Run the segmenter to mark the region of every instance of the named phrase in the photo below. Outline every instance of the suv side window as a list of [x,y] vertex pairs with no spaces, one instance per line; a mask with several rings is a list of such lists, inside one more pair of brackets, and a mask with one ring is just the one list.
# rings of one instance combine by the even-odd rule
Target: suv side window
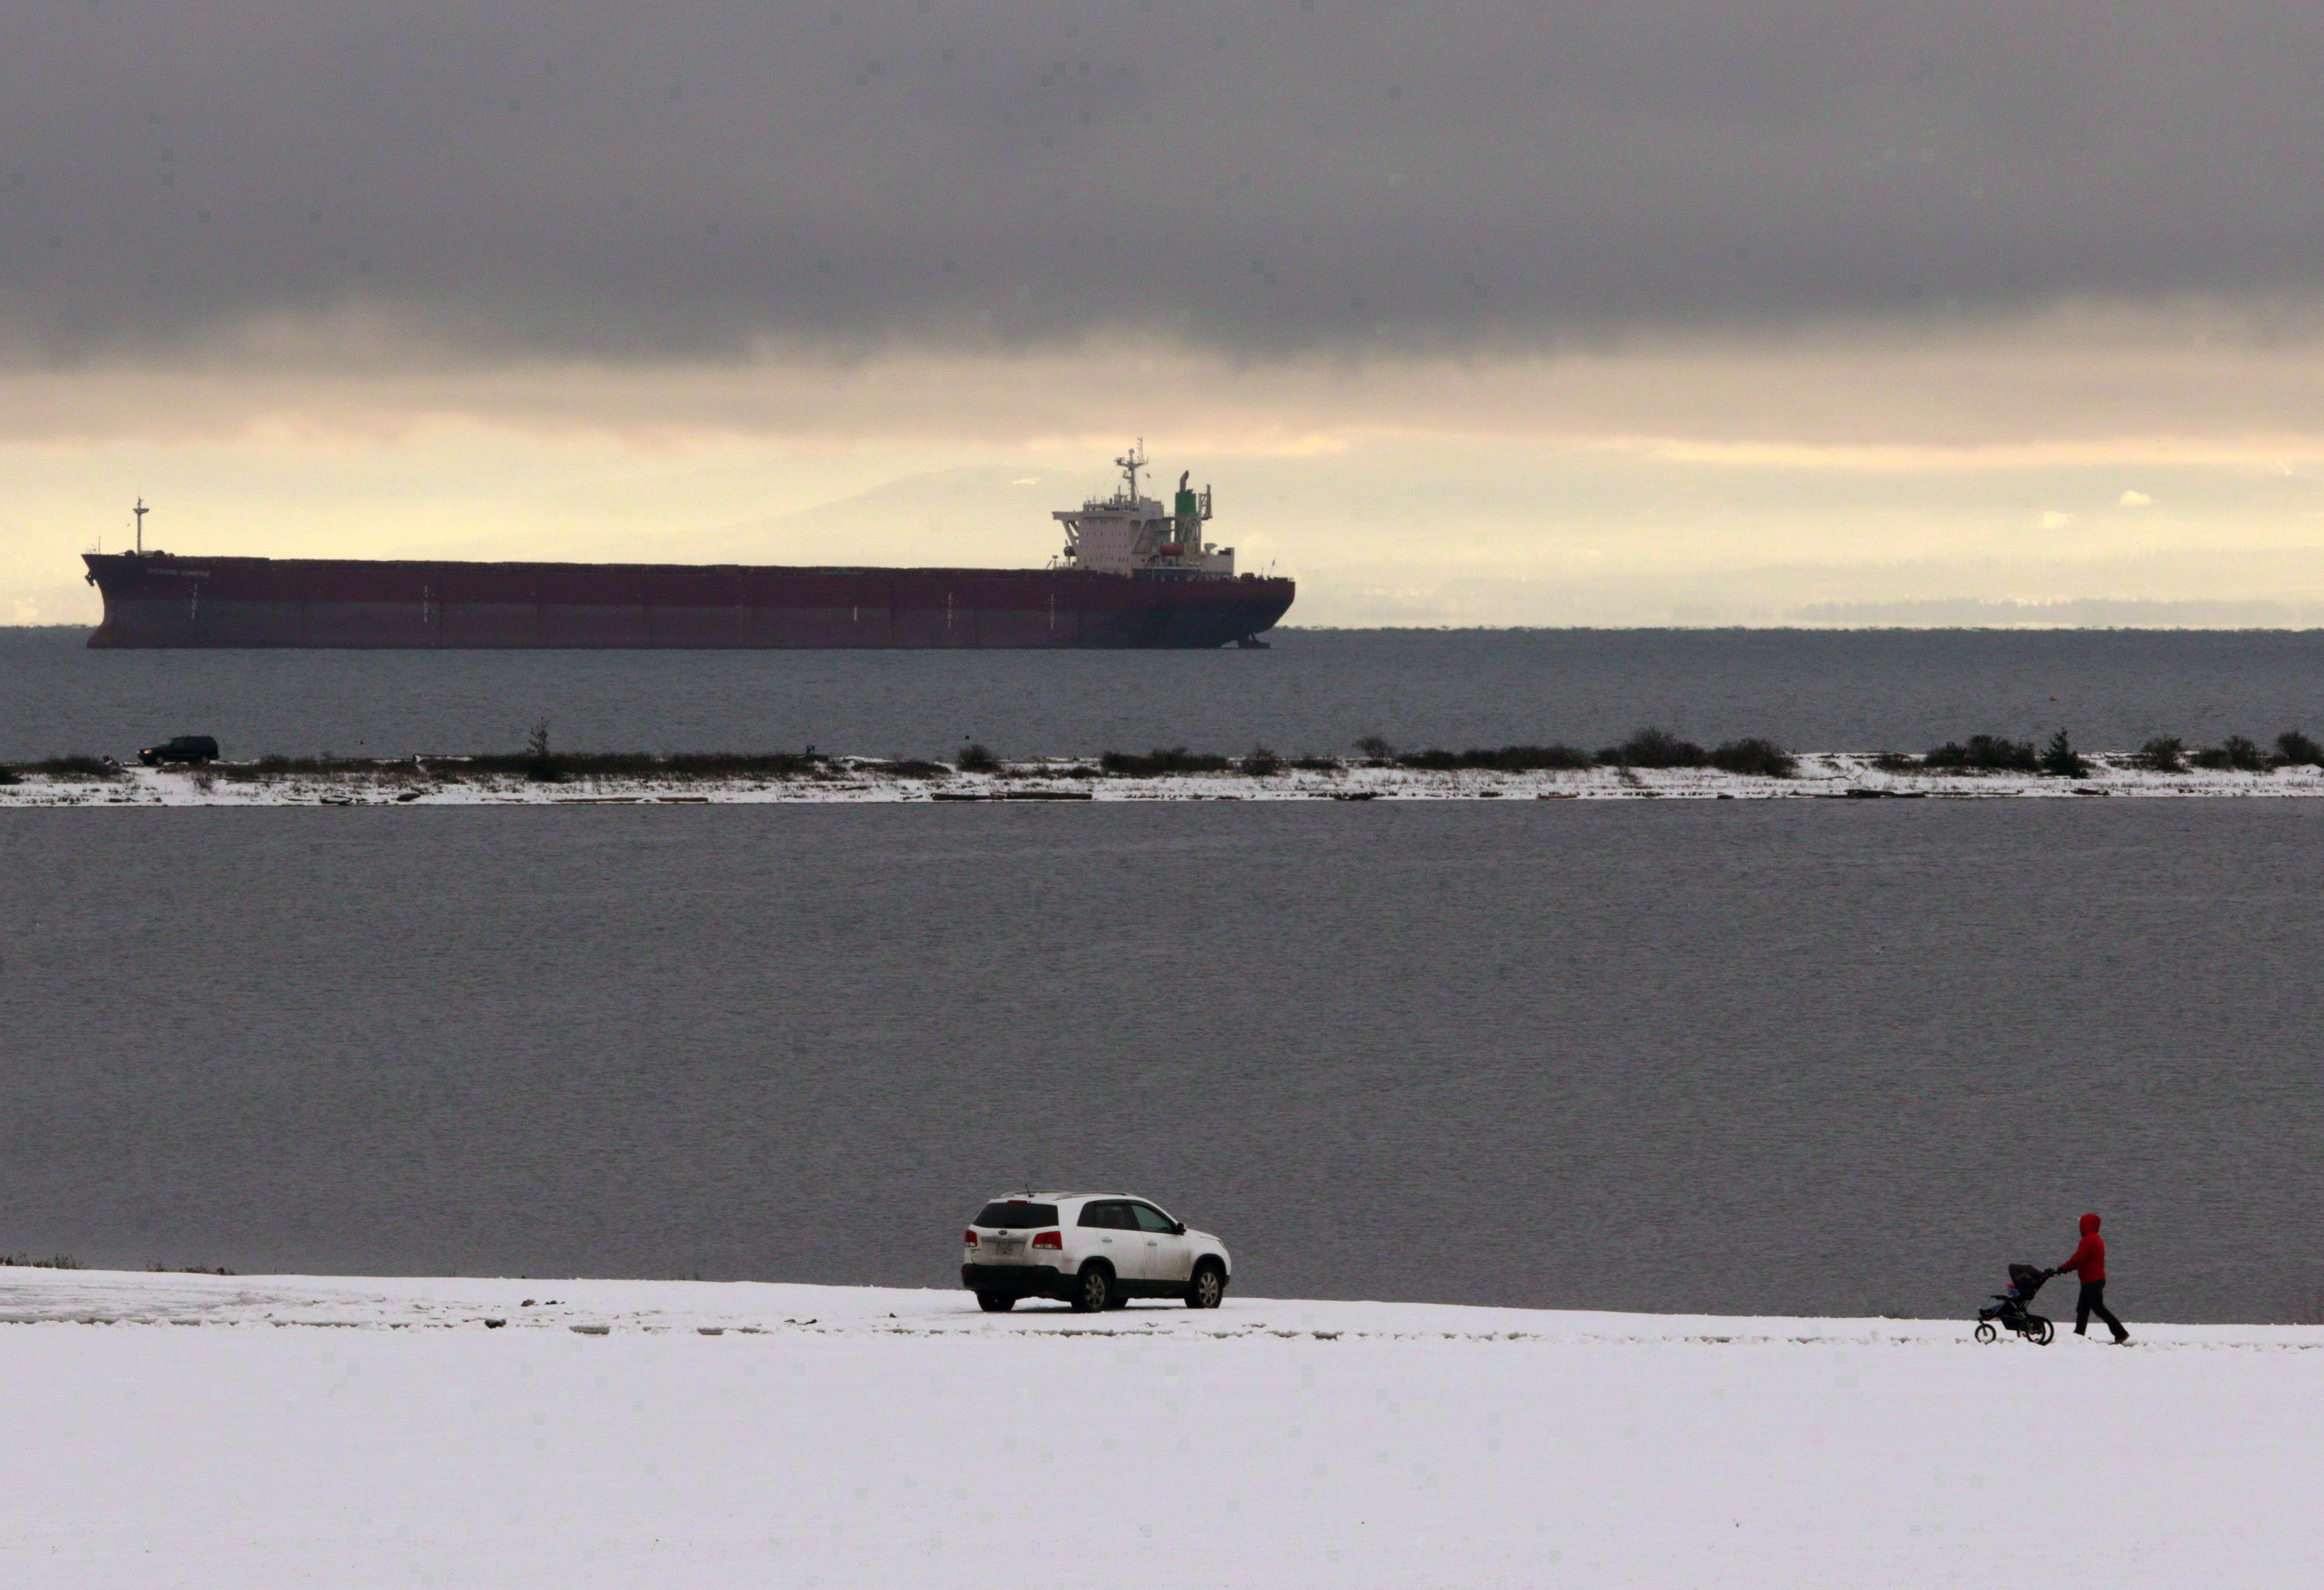
[[1175,1230],[1176,1222],[1152,1206],[1143,1204],[1132,1204],[1127,1206],[1139,1229],[1148,1233],[1169,1234]]
[[1098,1201],[1084,1206],[1078,1221],[1079,1226],[1085,1228],[1113,1229],[1129,1229],[1132,1227],[1121,1205],[1116,1202]]

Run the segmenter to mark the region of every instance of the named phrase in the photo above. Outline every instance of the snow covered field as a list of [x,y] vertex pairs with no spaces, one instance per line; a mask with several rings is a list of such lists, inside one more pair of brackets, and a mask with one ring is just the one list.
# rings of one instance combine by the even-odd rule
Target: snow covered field
[[419,767],[261,774],[130,767],[109,778],[32,774],[0,788],[0,807],[181,806],[430,806],[700,803],[894,803],[983,800],[1399,800],[1895,798],[1974,799],[2103,797],[2190,798],[2324,796],[2324,769],[2307,764],[2258,772],[2207,771],[2160,773],[2136,768],[2126,753],[2091,757],[2091,775],[2077,780],[2024,773],[1942,773],[1883,771],[1869,753],[1803,753],[1795,777],[1777,779],[1695,769],[1619,769],[1511,773],[1475,770],[1443,772],[1352,764],[1335,771],[1286,771],[1263,777],[1231,773],[1157,777],[1074,776],[1070,762],[1014,763],[1000,772],[952,772],[941,777],[895,776],[875,763],[835,759],[822,775],[723,779],[579,777],[559,783],[535,783],[507,774],[447,778]]
[[1038,1308],[989,1318],[959,1293],[722,1283],[213,1277],[0,1269],[7,1439],[0,1447],[0,1511],[11,1583],[53,1585],[890,1585],[1089,1579],[1138,1585],[1957,1585],[2038,1575],[2113,1586],[2314,1584],[2324,1570],[2312,1442],[2324,1415],[2324,1328],[2139,1326],[2135,1345],[1971,1344],[1966,1322],[1690,1318],[1231,1298],[1216,1314],[1152,1305],[1092,1317]]

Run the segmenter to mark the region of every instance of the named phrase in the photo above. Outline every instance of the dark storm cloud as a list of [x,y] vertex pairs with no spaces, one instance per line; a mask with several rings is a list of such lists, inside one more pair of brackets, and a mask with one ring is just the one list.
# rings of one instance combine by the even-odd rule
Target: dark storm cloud
[[648,355],[735,349],[755,339],[1044,338],[1124,327],[1230,348],[1522,346],[1628,328],[2010,309],[2070,295],[2306,294],[2324,262],[2317,153],[2324,128],[2324,30],[2311,4],[1893,4],[1886,0],[1634,0],[1584,7],[1376,0],[1114,1],[1091,7],[996,0],[813,5],[234,0],[202,5],[65,0],[0,14],[0,329],[51,356],[161,346],[255,319],[372,305],[481,347]]

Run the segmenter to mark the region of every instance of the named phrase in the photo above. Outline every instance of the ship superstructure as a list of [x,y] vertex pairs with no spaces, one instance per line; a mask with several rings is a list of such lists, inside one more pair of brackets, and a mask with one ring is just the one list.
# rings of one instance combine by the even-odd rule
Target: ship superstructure
[[1183,475],[1170,508],[1139,493],[1142,446],[1118,459],[1126,484],[1112,496],[1055,513],[1066,528],[1067,548],[1045,569],[477,562],[195,557],[143,550],[142,530],[136,551],[85,554],[89,578],[105,597],[105,617],[88,642],[93,647],[521,648],[1191,648],[1253,644],[1290,606],[1296,591],[1291,579],[1235,573],[1233,550],[1201,541],[1212,512],[1210,490],[1192,491]]
[[1198,493],[1189,487],[1191,470],[1181,475],[1172,506],[1139,494],[1139,474],[1148,466],[1141,442],[1114,461],[1122,473],[1125,485],[1108,498],[1091,498],[1078,509],[1058,511],[1052,516],[1066,527],[1067,543],[1062,557],[1067,565],[1088,572],[1196,578],[1231,578],[1234,575],[1234,549],[1204,542],[1201,531],[1213,516],[1212,489],[1207,485]]

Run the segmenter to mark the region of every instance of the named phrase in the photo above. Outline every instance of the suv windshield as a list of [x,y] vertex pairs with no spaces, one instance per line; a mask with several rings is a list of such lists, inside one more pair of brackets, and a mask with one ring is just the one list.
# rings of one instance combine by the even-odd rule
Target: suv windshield
[[1056,1205],[1019,1200],[1004,1200],[990,1203],[982,1209],[972,1224],[985,1228],[1014,1230],[1054,1226],[1059,1223]]

